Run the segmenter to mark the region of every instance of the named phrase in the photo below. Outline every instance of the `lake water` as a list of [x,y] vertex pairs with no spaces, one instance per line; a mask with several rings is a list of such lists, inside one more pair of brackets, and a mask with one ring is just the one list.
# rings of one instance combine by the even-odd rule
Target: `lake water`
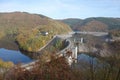
[[[14,63],[14,64],[23,63],[28,63],[34,61],[32,59],[25,55],[20,52],[21,51],[10,50],[2,48],[0,48],[0,58],[4,61],[10,61]],[[84,61],[88,63],[89,63],[92,58],[93,57],[88,56],[90,55],[83,54],[79,54],[78,57],[78,63],[80,61],[84,62]],[[93,59],[94,63],[96,63],[96,58]]]
[[99,59],[98,59],[95,57],[93,57],[83,53],[81,54],[78,53],[77,62],[78,63],[75,63],[71,66],[74,67],[81,69],[85,69],[92,64],[94,65],[92,66],[97,66],[98,67],[102,65],[103,64],[98,63]]
[[32,61],[32,59],[27,56],[23,54],[19,51],[12,50],[8,50],[3,48],[0,48],[0,58],[4,61],[10,61],[14,63],[14,64],[23,63],[28,63]]
[[89,63],[92,59],[95,64],[97,60],[97,59],[95,56],[94,58],[86,54],[79,54],[77,58],[78,58],[78,61],[84,61]]

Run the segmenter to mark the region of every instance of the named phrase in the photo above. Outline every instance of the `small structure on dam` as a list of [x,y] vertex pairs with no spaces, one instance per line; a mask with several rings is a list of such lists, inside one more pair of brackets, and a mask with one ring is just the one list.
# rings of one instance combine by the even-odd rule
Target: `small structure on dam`
[[72,57],[74,62],[77,63],[77,57],[78,49],[76,45],[72,50]]
[[70,65],[74,62],[77,63],[77,57],[78,49],[76,45],[75,47],[73,47],[71,51],[67,51],[65,55],[63,56],[65,56],[67,60],[69,65]]
[[80,41],[82,44],[84,39],[82,38],[81,38]]

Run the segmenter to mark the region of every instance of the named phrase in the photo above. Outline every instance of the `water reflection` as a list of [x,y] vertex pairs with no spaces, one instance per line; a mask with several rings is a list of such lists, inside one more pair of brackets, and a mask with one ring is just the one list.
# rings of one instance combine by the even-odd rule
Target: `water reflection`
[[14,63],[14,64],[23,63],[27,63],[32,61],[32,59],[27,56],[23,54],[19,51],[12,50],[8,50],[3,48],[0,48],[0,58],[4,61],[10,61]]

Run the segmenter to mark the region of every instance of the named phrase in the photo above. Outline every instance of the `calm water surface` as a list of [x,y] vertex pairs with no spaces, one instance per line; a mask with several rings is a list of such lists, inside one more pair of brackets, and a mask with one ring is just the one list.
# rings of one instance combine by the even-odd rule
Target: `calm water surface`
[[2,48],[0,48],[0,58],[4,61],[10,61],[14,63],[14,64],[23,63],[28,63],[32,61],[32,59],[25,55],[20,52],[21,51],[10,50]]

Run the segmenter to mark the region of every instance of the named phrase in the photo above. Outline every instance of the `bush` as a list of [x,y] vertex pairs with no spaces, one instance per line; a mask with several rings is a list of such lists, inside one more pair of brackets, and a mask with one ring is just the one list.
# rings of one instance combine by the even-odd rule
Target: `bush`
[[24,70],[23,68],[17,67],[17,69],[15,68],[7,74],[5,80],[75,80],[75,78],[74,74],[73,74],[71,69],[68,65],[68,64],[65,59],[66,58],[62,57],[57,59],[55,59],[55,57],[49,62],[45,63],[41,62],[41,61],[35,64],[33,69],[29,70]]

